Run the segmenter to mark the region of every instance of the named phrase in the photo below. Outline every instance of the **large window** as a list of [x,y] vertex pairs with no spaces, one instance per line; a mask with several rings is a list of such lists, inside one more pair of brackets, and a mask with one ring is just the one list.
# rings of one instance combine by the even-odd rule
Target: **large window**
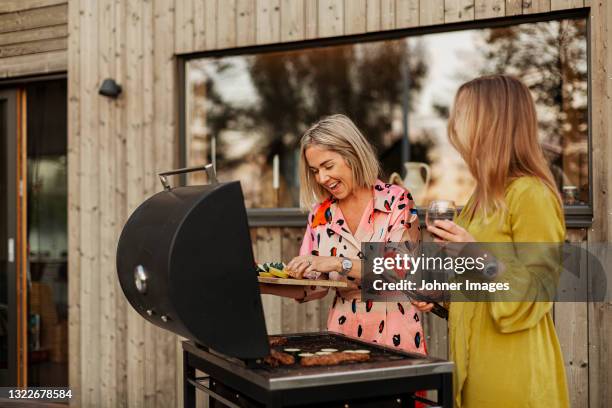
[[457,31],[338,45],[317,44],[313,47],[270,52],[263,48],[261,52],[239,55],[214,55],[188,60],[186,68],[186,131],[187,165],[214,162],[220,181],[241,179],[247,206],[253,208],[296,207],[298,203],[298,144],[301,133],[313,122],[325,115],[342,112],[352,118],[376,147],[384,172],[380,177],[387,180],[393,172],[399,173],[413,192],[419,206],[435,198],[454,199],[460,206],[466,202],[474,186],[474,182],[466,166],[447,140],[446,127],[449,109],[458,86],[466,80],[488,73],[508,73],[520,77],[530,88],[537,105],[541,142],[560,191],[569,205],[589,205],[587,30],[585,18],[578,18]]

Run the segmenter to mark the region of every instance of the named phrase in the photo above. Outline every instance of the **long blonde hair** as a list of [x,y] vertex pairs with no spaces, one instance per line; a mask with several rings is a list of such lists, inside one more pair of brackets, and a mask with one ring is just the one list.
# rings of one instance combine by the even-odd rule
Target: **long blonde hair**
[[305,154],[307,148],[311,146],[317,146],[340,154],[352,171],[354,187],[363,187],[372,188],[376,182],[381,168],[372,146],[358,128],[346,115],[336,114],[321,119],[310,127],[303,135],[300,141],[300,204],[303,209],[310,210],[316,204],[329,196],[329,192],[317,183],[314,175],[308,165]]
[[473,204],[468,215],[470,219],[479,207],[486,213],[505,210],[504,195],[506,187],[513,179],[523,176],[537,177],[560,199],[553,177],[548,167],[537,137],[537,116],[534,102],[528,88],[518,79],[505,75],[493,75],[477,78],[462,85],[457,92],[448,123],[448,133],[450,142],[458,151],[466,162],[471,173],[477,182]]

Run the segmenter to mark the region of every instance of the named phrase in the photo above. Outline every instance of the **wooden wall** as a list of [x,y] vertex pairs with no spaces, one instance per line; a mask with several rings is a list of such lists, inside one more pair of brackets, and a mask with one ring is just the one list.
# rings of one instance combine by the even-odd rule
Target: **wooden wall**
[[[612,169],[607,163],[612,152],[611,105],[612,33],[606,22],[612,21],[612,4],[602,0],[496,0],[101,0],[74,0],[69,3],[68,81],[69,85],[69,130],[70,384],[78,392],[72,406],[95,407],[166,407],[180,404],[178,339],[147,324],[126,304],[115,277],[114,253],[119,232],[129,213],[144,199],[161,188],[154,173],[177,166],[177,71],[174,54],[317,38],[541,12],[592,5],[591,27],[593,112],[594,173],[595,225],[588,232],[589,241],[612,241]],[[556,306],[557,325],[562,341],[574,407],[605,407],[612,399],[608,366],[611,360],[612,314],[610,304]],[[300,305],[285,300],[265,298],[269,332],[322,329],[328,300]],[[252,231],[256,257],[261,260],[288,259],[296,253],[301,235],[300,229],[259,228]],[[430,353],[446,357],[445,326],[435,318],[426,319]],[[104,77],[114,77],[125,89],[120,99],[112,100],[97,95],[97,88]]]
[[2,0],[0,4],[0,79],[2,78],[63,71],[67,70],[68,0]]

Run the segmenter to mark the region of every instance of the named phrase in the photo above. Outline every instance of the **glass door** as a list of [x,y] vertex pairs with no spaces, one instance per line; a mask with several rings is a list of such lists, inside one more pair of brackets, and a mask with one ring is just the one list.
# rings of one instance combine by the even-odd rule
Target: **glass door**
[[27,325],[25,253],[25,217],[23,179],[25,175],[24,136],[25,116],[25,95],[22,90],[12,89],[8,90],[0,90],[0,386],[26,386]]

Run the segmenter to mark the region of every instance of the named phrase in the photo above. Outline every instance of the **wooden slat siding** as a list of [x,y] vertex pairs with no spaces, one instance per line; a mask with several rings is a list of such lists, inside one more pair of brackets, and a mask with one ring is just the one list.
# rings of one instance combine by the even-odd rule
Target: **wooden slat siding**
[[2,58],[33,54],[38,54],[51,51],[66,50],[67,48],[67,38],[57,38],[55,39],[50,39],[27,42],[16,44],[8,45],[0,47],[0,62],[1,64]]
[[395,8],[395,28],[402,28],[415,27],[419,25],[421,20],[420,13],[420,8],[418,0],[397,0]]
[[550,11],[551,4],[550,3],[551,0],[523,0],[523,14],[541,13]]
[[319,0],[318,9],[318,37],[327,37],[343,35],[344,29],[344,4],[343,0]]
[[280,6],[280,36],[282,42],[297,41],[305,39],[305,5],[303,0],[282,0]]
[[[588,408],[588,368],[587,364],[588,358],[588,329],[587,302],[559,302],[554,304],[555,327],[559,340],[564,361],[570,400],[570,406],[574,408]],[[586,229],[567,230],[567,241],[575,243],[586,243]],[[586,257],[576,261],[579,265],[580,271],[586,275]]]
[[503,17],[505,14],[505,0],[475,0],[475,19],[481,19]]
[[[281,298],[282,308],[282,324],[281,322],[282,333],[294,333],[300,331],[300,324],[301,316],[303,313],[303,305],[290,298]],[[287,263],[292,259],[299,254],[299,250],[303,236],[303,229],[297,228],[281,228],[282,244],[282,261]]]
[[67,67],[67,50],[61,50],[59,51],[53,51],[44,53],[19,56],[0,59],[0,78],[50,73],[57,72],[66,71]]
[[[127,211],[130,215],[142,201],[144,193],[143,180],[144,160],[142,126],[143,109],[141,100],[143,89],[142,78],[143,74],[141,60],[143,51],[142,4],[140,0],[127,0],[126,39],[126,81],[124,89],[124,95],[126,102],[126,114],[128,122],[126,123],[127,173]],[[128,407],[143,407],[145,390],[145,320],[130,306],[127,310],[127,392]]]
[[327,321],[333,300],[335,296],[335,291],[330,289],[328,295],[320,300],[318,300],[320,313],[319,314],[319,322],[317,330],[327,330]]
[[237,31],[236,36],[237,46],[244,46],[256,44],[256,15],[255,0],[237,0],[237,21],[236,29]]
[[[257,235],[256,235],[258,263],[269,262],[277,262],[281,260],[282,252],[281,232],[279,228],[271,228],[263,227],[257,229]],[[267,329],[269,334],[281,333],[281,310],[282,302],[280,297],[271,295],[262,295],[265,316]]]
[[435,25],[444,23],[444,0],[420,0],[420,5],[419,9],[420,15],[420,25],[422,26]]
[[205,49],[209,50],[217,48],[217,32],[218,10],[218,4],[216,0],[202,0],[205,1],[205,24],[206,28]]
[[0,14],[4,13],[15,12],[57,5],[67,5],[69,1],[65,0],[3,0],[0,3]]
[[523,0],[505,0],[505,12],[506,16],[509,16],[518,15],[522,14],[522,6]]
[[[177,113],[175,84],[177,80],[177,73],[175,61],[173,57],[174,43],[174,37],[166,34],[174,29],[174,1],[162,0],[154,0],[154,20],[155,33],[153,66],[154,70],[153,97],[154,103],[153,130],[155,137],[155,156],[156,170],[178,168],[175,156],[176,124],[175,118]],[[164,330],[157,329],[157,355],[155,379],[156,387],[156,407],[180,406],[177,401],[179,392],[176,384],[182,373],[182,359],[176,360],[176,348],[177,336]],[[153,179],[158,182],[156,175],[152,175]],[[156,184],[156,192],[161,188]]]
[[[612,81],[610,77],[612,70],[612,30],[610,26],[612,19],[612,4],[608,1],[591,1],[591,89],[591,123],[592,145],[598,148],[592,150],[593,172],[592,188],[593,194],[593,226],[588,232],[588,243],[612,242],[612,195],[610,190],[612,183],[610,160],[612,153],[612,130],[611,126],[612,106]],[[612,338],[612,303],[589,303],[588,317],[589,357],[589,405],[594,408],[607,407],[612,399],[612,377],[610,373],[609,363],[612,359],[612,351],[609,343]],[[607,276],[608,290],[611,294],[612,276]]]
[[231,48],[236,46],[236,0],[218,0],[217,7],[217,47],[221,49],[224,48]]
[[551,0],[551,10],[553,11],[566,9],[579,8],[584,6],[584,1],[582,0]]
[[305,29],[305,38],[310,39],[317,38],[318,32],[318,6],[318,0],[304,0],[304,7]]
[[452,23],[456,22],[474,20],[475,16],[475,12],[474,7],[475,7],[474,0],[445,0],[445,15],[444,19],[445,23]]
[[206,24],[206,9],[205,0],[194,0],[193,5],[193,17],[194,23],[193,36],[194,34],[193,43],[193,50],[197,51],[206,50],[206,39],[208,28]]
[[280,0],[257,0],[256,43],[261,44],[275,43],[280,41],[281,11],[281,5]]
[[[101,316],[99,331],[100,339],[99,359],[100,363],[100,403],[105,406],[117,406],[116,395],[116,366],[117,362],[115,352],[116,324],[116,274],[111,265],[115,264],[115,250],[117,239],[115,221],[115,198],[114,189],[115,175],[114,148],[115,140],[112,136],[114,131],[114,115],[113,100],[109,98],[99,98],[99,151],[100,169],[99,176],[101,220],[100,248],[101,264],[99,293]],[[100,78],[115,77],[114,66],[114,37],[107,35],[100,35],[97,56]],[[107,1],[98,1],[98,33],[112,32],[115,16],[114,9],[115,3]]]
[[[19,44],[36,41],[63,38],[68,38],[68,28],[66,24],[61,24],[55,26],[24,30],[0,34],[0,46]],[[63,48],[67,50],[67,46]],[[1,46],[0,50],[2,50]]]
[[176,53],[187,53],[193,51],[194,47],[195,28],[194,9],[194,1],[177,1],[175,5],[175,29],[174,33],[175,39],[175,49]]
[[[128,214],[127,203],[127,169],[125,165],[127,158],[126,130],[128,119],[126,113],[126,102],[124,96],[113,101],[114,115],[113,121],[115,143],[114,144],[115,152],[114,156],[116,169],[114,184],[116,233],[119,237],[123,225],[123,221],[127,219]],[[115,280],[116,290],[115,305],[116,310],[115,333],[115,355],[116,365],[115,380],[116,408],[127,408],[128,398],[128,358],[127,353],[128,331],[128,310],[129,306],[116,278]],[[115,5],[115,15],[113,20],[114,28],[114,77],[121,84],[125,84],[127,76],[126,51],[126,36],[127,6],[126,2],[122,1]]]
[[370,32],[377,31],[381,29],[381,0],[366,0],[366,31]]
[[67,56],[68,69],[70,73],[67,86],[68,101],[67,142],[67,159],[70,166],[67,176],[68,182],[68,211],[69,215],[68,224],[68,260],[70,276],[68,280],[68,377],[69,385],[74,394],[70,402],[70,407],[82,407],[81,390],[82,386],[81,365],[82,360],[81,349],[81,259],[80,255],[81,237],[80,233],[81,215],[80,176],[80,162],[81,150],[80,145],[81,135],[80,96],[81,71],[80,56],[80,22],[79,13],[80,5],[76,2],[71,2],[68,9],[69,17],[69,48],[71,52]]
[[9,32],[25,30],[51,26],[67,23],[67,13],[68,11],[66,3],[61,5],[53,6],[30,10],[10,13],[0,14],[0,33],[4,33]]
[[98,54],[98,22],[97,3],[88,3],[82,8],[80,33],[81,39],[81,63],[84,67],[81,78],[81,119],[83,128],[88,130],[82,133],[80,142],[81,146],[80,166],[81,174],[80,184],[81,196],[81,237],[88,237],[81,242],[81,297],[86,300],[81,304],[82,315],[81,332],[81,351],[83,358],[82,379],[84,386],[82,390],[83,406],[92,406],[100,400],[100,379],[99,354],[90,351],[100,349],[99,327],[100,323],[100,303],[99,299],[100,275],[100,258],[99,249],[100,227],[100,195],[98,178],[99,168],[98,98],[92,96],[97,94],[99,73]]
[[356,34],[360,34],[367,31],[366,24],[367,0],[344,0],[344,8],[345,12],[344,23],[344,31],[345,35]]
[[382,30],[390,30],[395,29],[396,19],[396,15],[395,11],[396,7],[396,0],[380,0],[380,8],[381,6],[380,17],[381,21],[380,25]]

